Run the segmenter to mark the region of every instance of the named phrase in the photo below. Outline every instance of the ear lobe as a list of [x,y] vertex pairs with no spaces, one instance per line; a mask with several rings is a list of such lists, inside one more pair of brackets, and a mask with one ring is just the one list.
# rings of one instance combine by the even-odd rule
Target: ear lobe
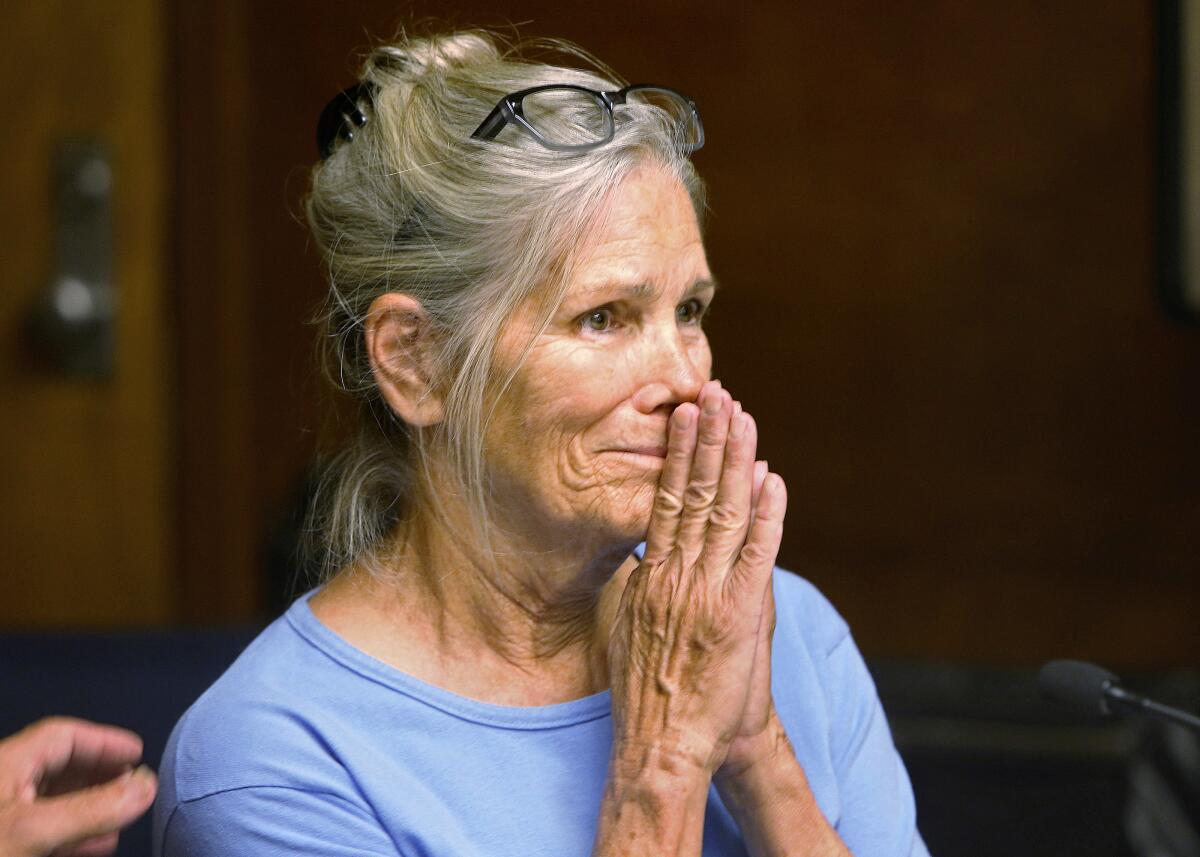
[[376,382],[385,400],[394,412],[409,425],[428,426],[440,422],[444,416],[443,403],[430,384],[433,374],[431,328],[429,320],[419,302],[406,294],[386,293],[377,298],[371,305],[365,325],[365,342]]

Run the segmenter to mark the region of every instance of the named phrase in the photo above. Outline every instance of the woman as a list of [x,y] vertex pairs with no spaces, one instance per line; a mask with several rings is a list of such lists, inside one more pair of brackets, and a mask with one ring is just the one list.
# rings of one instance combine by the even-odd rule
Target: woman
[[398,42],[372,52],[359,85],[335,99],[323,115],[307,216],[328,263],[331,291],[323,321],[336,382],[360,402],[358,435],[335,459],[313,526],[327,550],[328,580],[273,624],[179,722],[165,756],[156,819],[157,853],[167,855],[631,855],[926,854],[915,825],[912,795],[869,677],[842,620],[809,584],[774,568],[786,502],[784,482],[755,459],[756,423],[710,375],[711,353],[700,322],[716,288],[701,241],[702,188],[687,155],[704,141],[698,115],[686,97],[657,87],[621,90],[602,75],[503,55],[485,33]]

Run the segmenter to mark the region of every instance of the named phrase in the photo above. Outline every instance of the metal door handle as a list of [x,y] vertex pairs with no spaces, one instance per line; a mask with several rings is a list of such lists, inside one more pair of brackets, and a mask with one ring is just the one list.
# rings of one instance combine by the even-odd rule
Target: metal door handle
[[54,255],[50,280],[27,315],[26,338],[32,352],[41,364],[70,377],[102,381],[112,376],[116,298],[112,280],[112,172],[107,146],[92,139],[68,139],[55,148],[53,178],[54,218]]

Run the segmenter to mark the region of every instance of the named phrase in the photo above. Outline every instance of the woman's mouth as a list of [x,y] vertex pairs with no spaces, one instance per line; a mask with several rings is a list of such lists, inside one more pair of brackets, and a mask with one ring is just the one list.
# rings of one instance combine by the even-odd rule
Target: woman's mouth
[[638,446],[610,449],[604,451],[649,458],[665,459],[667,451],[665,447],[650,445],[645,446]]

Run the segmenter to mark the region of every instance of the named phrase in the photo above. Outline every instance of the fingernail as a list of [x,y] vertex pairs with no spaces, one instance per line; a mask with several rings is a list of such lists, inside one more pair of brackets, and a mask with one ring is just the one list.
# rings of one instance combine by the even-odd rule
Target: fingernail
[[722,404],[722,398],[718,395],[710,395],[705,397],[703,404],[703,409],[704,413],[711,416],[716,414],[720,411]]
[[746,418],[741,414],[735,412],[731,420],[729,432],[731,440],[740,440],[744,434],[746,429]]
[[686,429],[690,427],[692,423],[692,412],[691,408],[677,407],[674,413],[676,425],[678,429]]
[[147,765],[142,765],[130,773],[131,782],[136,785],[138,789],[144,791],[153,787],[157,779]]

